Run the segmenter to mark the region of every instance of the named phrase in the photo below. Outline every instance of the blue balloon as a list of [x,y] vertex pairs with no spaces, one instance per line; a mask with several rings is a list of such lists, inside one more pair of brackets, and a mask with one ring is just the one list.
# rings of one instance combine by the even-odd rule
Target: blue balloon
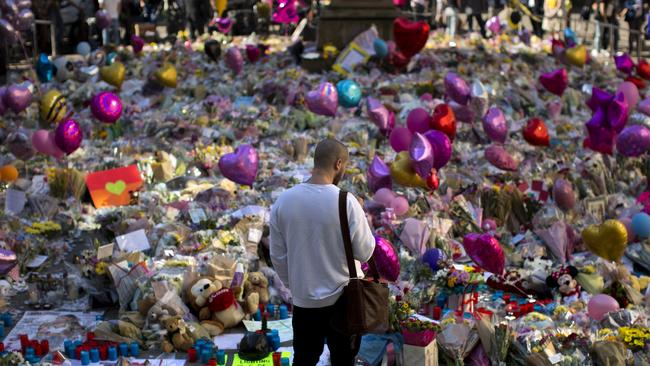
[[117,57],[117,53],[115,52],[110,52],[106,57],[106,65],[110,65],[114,62]]
[[444,259],[444,252],[437,248],[433,248],[427,250],[422,257],[422,261],[427,264],[431,269],[434,272],[438,271],[439,265],[440,260]]
[[377,57],[380,58],[385,58],[388,54],[389,53],[388,46],[385,41],[380,38],[376,38],[373,43],[374,50]]
[[650,237],[650,215],[643,212],[635,214],[632,220],[631,224],[633,233],[639,237],[646,238]]
[[52,63],[49,59],[47,55],[41,52],[37,61],[36,66],[36,72],[39,79],[42,83],[45,83],[51,81],[54,75],[54,67]]
[[576,43],[577,43],[576,39],[576,35],[574,31],[569,27],[567,27],[566,29],[565,27],[564,34],[565,40],[570,40]]
[[360,102],[362,95],[361,89],[357,83],[351,80],[347,79],[339,82],[337,84],[338,101],[341,106],[345,108],[352,108],[358,106]]

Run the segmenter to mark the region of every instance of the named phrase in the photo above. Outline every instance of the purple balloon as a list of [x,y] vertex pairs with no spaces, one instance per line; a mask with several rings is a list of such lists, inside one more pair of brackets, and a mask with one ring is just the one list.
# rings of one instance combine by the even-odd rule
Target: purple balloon
[[325,116],[335,117],[338,105],[338,94],[335,86],[328,82],[322,82],[317,89],[309,91],[305,97],[305,101],[309,110],[314,113]]
[[618,92],[615,97],[613,101],[609,105],[607,111],[607,119],[611,127],[616,133],[620,133],[624,128],[628,118],[629,114],[629,110],[627,101],[624,93]]
[[616,66],[617,70],[618,70],[626,74],[630,74],[634,68],[634,63],[632,59],[627,53],[625,53],[618,55],[614,56]]
[[613,95],[601,89],[592,86],[592,91],[591,98],[587,102],[588,107],[595,113],[599,108],[606,108],[610,104],[614,97]]
[[450,71],[444,78],[444,85],[446,94],[454,101],[462,105],[466,105],[469,101],[470,95],[470,88],[466,82],[458,75]]
[[501,25],[498,16],[494,16],[486,21],[486,28],[494,35],[498,35],[501,31]]
[[376,125],[383,134],[386,134],[395,127],[395,119],[394,114],[390,111],[378,100],[369,96],[367,99],[367,107],[369,119]]
[[225,62],[228,67],[233,71],[236,76],[243,70],[243,57],[238,47],[230,47],[227,51],[225,55]]
[[400,263],[394,248],[389,241],[379,236],[375,236],[376,245],[372,257],[374,260],[380,276],[390,282],[395,282],[399,278],[400,270]]
[[123,108],[120,98],[115,94],[111,92],[100,92],[93,97],[90,105],[93,116],[104,123],[113,124],[120,118]]
[[650,130],[644,126],[640,125],[633,125],[625,128],[618,137],[616,145],[618,152],[627,157],[636,157],[641,155],[650,149]]
[[32,94],[28,87],[16,85],[10,85],[6,90],[4,96],[4,102],[7,107],[11,108],[14,113],[19,113],[27,108],[30,104],[32,100]]
[[101,9],[95,13],[96,24],[99,29],[103,29],[107,28],[110,24],[110,17],[106,11]]
[[571,183],[564,179],[560,178],[555,181],[553,189],[553,195],[555,202],[560,209],[564,211],[571,210],[575,205],[575,195]]
[[431,146],[433,151],[433,167],[438,170],[445,166],[449,161],[451,157],[452,153],[452,146],[451,141],[448,136],[444,133],[440,131],[434,130],[430,130],[424,134]]
[[502,275],[505,268],[505,255],[497,239],[488,234],[469,233],[463,239],[463,245],[467,254],[477,265],[485,270],[498,275]]
[[233,25],[232,19],[228,17],[224,17],[226,18],[218,18],[216,24],[217,28],[220,32],[225,34],[229,33]]
[[437,248],[431,248],[426,251],[422,257],[422,261],[428,265],[434,273],[438,271],[439,267],[439,262],[445,258],[444,252]]
[[79,124],[74,119],[68,119],[59,123],[55,131],[55,143],[60,150],[69,155],[79,148],[83,139],[83,133]]
[[26,30],[30,29],[34,21],[34,16],[33,12],[29,9],[21,9],[17,17],[17,26],[18,26],[20,30],[26,31]]
[[6,143],[9,151],[17,158],[21,160],[26,161],[35,155],[35,151],[32,146],[31,139],[26,131],[21,129],[22,130],[15,131],[11,133],[7,136]]
[[492,141],[500,143],[505,143],[508,131],[507,122],[504,113],[500,109],[496,107],[491,107],[483,118],[483,127],[485,132]]
[[431,129],[430,122],[430,116],[428,112],[423,108],[413,108],[409,113],[407,117],[407,126],[412,133],[423,133]]
[[[469,105],[463,105],[459,104],[452,100],[448,104],[452,109],[456,118],[456,120],[461,122],[468,123],[473,123],[476,117],[476,112],[475,112],[473,104]],[[471,102],[475,100],[473,100],[473,98]]]
[[4,115],[7,109],[7,107],[4,102],[4,98],[6,91],[7,88],[5,87],[0,87],[0,116]]
[[516,171],[518,168],[518,162],[500,145],[492,145],[485,150],[485,158],[494,166],[502,170],[509,171]]
[[236,183],[244,185],[252,186],[256,178],[259,162],[257,151],[253,146],[246,144],[242,144],[236,148],[235,152],[223,155],[220,159],[218,165],[223,176]]
[[421,134],[416,132],[409,148],[409,154],[413,163],[413,168],[419,176],[426,179],[428,177],[432,174],[433,163],[434,159],[433,153],[433,149],[428,139]]
[[[650,116],[650,97],[639,102],[638,107],[637,105],[637,110],[642,113],[646,115],[646,116]],[[0,116],[2,114],[1,110],[0,112]],[[1,96],[1,91],[0,94]]]
[[380,157],[375,156],[372,162],[369,166],[367,172],[367,179],[369,190],[374,193],[375,192],[382,188],[386,188],[392,191],[392,182],[390,173],[390,169]]

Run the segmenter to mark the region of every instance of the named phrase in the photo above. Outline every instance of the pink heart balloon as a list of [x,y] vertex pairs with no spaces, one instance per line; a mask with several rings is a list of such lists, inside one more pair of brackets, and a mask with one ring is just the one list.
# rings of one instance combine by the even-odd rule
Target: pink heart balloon
[[543,87],[550,92],[556,95],[561,96],[564,92],[568,85],[568,75],[566,69],[563,68],[550,72],[540,75],[539,80]]
[[40,153],[60,159],[65,153],[56,146],[54,133],[46,130],[41,129],[34,132],[32,136],[32,144],[35,149]]
[[504,273],[505,265],[505,255],[497,239],[488,234],[469,233],[463,239],[463,245],[467,254],[477,265],[485,270],[500,276]]
[[395,152],[407,151],[412,143],[413,135],[409,129],[404,127],[399,127],[394,129],[393,129],[389,137],[389,141],[391,146]]
[[[648,116],[650,116],[650,97],[641,101],[637,106],[637,110],[642,113]],[[0,116],[2,113],[0,108],[0,110]],[[1,92],[0,90],[0,94],[1,96]]]
[[614,56],[616,68],[620,71],[626,74],[630,74],[634,68],[635,65],[632,59],[627,53],[622,53],[624,54],[616,55]]
[[616,146],[618,151],[623,155],[629,157],[636,157],[642,155],[650,149],[650,131],[647,127],[640,125],[633,125],[625,128],[617,138]]
[[233,71],[236,76],[243,70],[243,58],[239,48],[235,47],[230,47],[226,53],[225,58],[225,62],[228,67]]
[[486,160],[496,167],[502,170],[509,171],[516,171],[518,168],[518,162],[500,145],[492,145],[485,150],[485,156]]
[[471,91],[469,86],[460,76],[452,72],[450,72],[445,76],[444,81],[445,93],[450,99],[462,105],[467,105],[469,101]]
[[244,185],[252,186],[256,178],[259,162],[257,151],[252,145],[244,144],[237,147],[235,152],[223,155],[220,159],[218,165],[223,176],[236,183]]
[[433,154],[433,167],[438,170],[445,166],[449,161],[451,157],[452,153],[452,145],[451,141],[448,136],[444,133],[440,131],[434,130],[430,130],[423,135],[429,142],[432,148]]
[[369,166],[367,172],[367,179],[369,190],[372,192],[376,192],[382,188],[392,189],[392,181],[390,173],[390,169],[385,163],[379,156],[375,156],[372,162]]
[[420,133],[416,133],[410,145],[409,152],[412,162],[413,170],[421,177],[426,179],[430,175],[433,168],[433,164],[434,158],[433,153],[433,149],[429,141]]
[[319,115],[335,117],[338,105],[338,93],[335,86],[328,82],[322,82],[316,90],[309,91],[305,97],[305,101],[309,110],[314,113]]
[[407,126],[412,133],[424,133],[430,129],[430,120],[431,118],[428,112],[423,108],[415,108],[409,112],[407,119]]
[[553,196],[556,203],[558,207],[564,211],[568,211],[572,209],[575,205],[575,195],[571,183],[564,179],[559,178],[554,184],[553,191]]
[[400,272],[400,263],[394,248],[392,244],[387,240],[379,236],[375,236],[375,248],[372,257],[374,260],[380,276],[391,283],[398,280]]
[[4,101],[5,105],[11,109],[16,114],[21,112],[27,108],[31,104],[32,98],[32,94],[28,87],[16,85],[10,85],[6,90],[4,96]]
[[401,216],[407,213],[409,208],[409,204],[407,199],[405,197],[401,196],[398,196],[394,197],[389,206],[391,207],[396,215]]
[[256,62],[260,59],[261,55],[261,51],[258,46],[252,45],[246,45],[246,54],[248,59],[251,63],[255,63]]
[[496,107],[491,107],[483,118],[483,127],[485,132],[492,141],[500,143],[505,143],[508,131],[506,119],[504,113],[500,109]]
[[394,113],[390,111],[378,100],[369,96],[367,99],[367,107],[369,119],[376,125],[383,134],[387,134],[394,128],[395,124],[395,118]]

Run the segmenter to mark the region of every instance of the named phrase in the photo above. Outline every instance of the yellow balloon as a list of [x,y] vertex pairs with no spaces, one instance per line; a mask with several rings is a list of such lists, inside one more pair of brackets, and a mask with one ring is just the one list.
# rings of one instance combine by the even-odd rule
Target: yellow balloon
[[619,261],[624,253],[627,246],[627,230],[623,223],[617,220],[606,220],[602,225],[591,225],[582,231],[582,236],[583,240],[590,251],[603,258],[612,261]]
[[177,72],[175,66],[170,63],[165,63],[161,68],[156,71],[154,75],[157,81],[162,85],[166,87],[175,88],[177,85]]
[[124,80],[126,72],[125,67],[122,63],[118,61],[114,61],[111,65],[107,66],[101,67],[99,73],[102,80],[109,84],[114,86],[119,89],[121,86]]
[[419,176],[416,173],[412,166],[412,162],[408,152],[404,151],[399,153],[390,167],[391,175],[394,180],[399,184],[405,186],[427,188],[426,182]]
[[52,124],[60,122],[65,116],[67,111],[66,100],[64,96],[57,90],[54,89],[49,91],[45,94],[41,100],[40,105],[40,116],[42,121],[47,122]]
[[217,11],[219,17],[221,18],[223,13],[227,6],[227,0],[215,0],[215,7]]
[[573,65],[578,67],[582,67],[586,64],[587,58],[587,48],[583,45],[579,45],[566,50],[566,57],[569,63]]

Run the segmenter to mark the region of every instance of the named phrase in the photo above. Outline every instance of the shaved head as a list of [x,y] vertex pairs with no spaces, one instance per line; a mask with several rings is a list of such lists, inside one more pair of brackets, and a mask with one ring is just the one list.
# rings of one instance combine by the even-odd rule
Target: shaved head
[[337,184],[343,176],[346,164],[348,161],[349,156],[347,148],[343,143],[335,139],[326,139],[319,142],[315,150],[314,159],[314,169],[317,170],[334,174],[334,184]]

